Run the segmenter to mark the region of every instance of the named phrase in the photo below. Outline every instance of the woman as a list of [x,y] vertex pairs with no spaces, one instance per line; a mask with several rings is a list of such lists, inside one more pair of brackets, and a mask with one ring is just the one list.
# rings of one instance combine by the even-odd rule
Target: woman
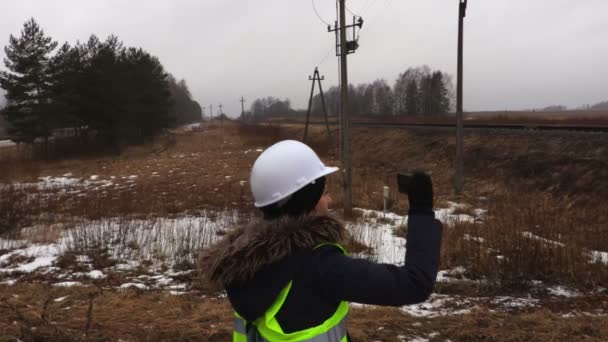
[[438,269],[442,224],[434,219],[432,186],[430,177],[422,173],[414,174],[408,194],[410,204],[405,265],[401,267],[349,257],[340,243],[346,236],[344,225],[327,213],[331,198],[325,191],[325,177],[339,169],[324,165],[311,148],[299,142],[287,140],[275,144],[262,153],[253,166],[250,181],[256,207],[262,211],[263,219],[235,229],[225,236],[223,240],[204,251],[199,264],[201,270],[211,281],[224,287],[235,312],[235,324],[234,341],[318,341],[339,342],[348,341],[345,318],[348,312],[348,302],[381,305],[400,306],[425,301],[432,291]]

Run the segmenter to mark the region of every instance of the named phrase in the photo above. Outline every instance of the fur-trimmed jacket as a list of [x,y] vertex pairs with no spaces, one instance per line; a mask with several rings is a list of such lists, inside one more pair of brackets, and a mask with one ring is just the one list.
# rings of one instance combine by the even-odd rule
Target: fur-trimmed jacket
[[344,255],[338,247],[328,245],[315,249],[319,244],[343,242],[347,235],[343,224],[334,218],[326,216],[309,216],[297,218],[283,218],[271,221],[259,221],[234,229],[220,241],[203,252],[199,261],[199,268],[205,278],[225,288],[229,299],[235,310],[249,322],[255,321],[270,307],[280,292],[289,282],[293,280],[291,291],[276,317],[286,334],[319,325],[332,316],[341,301],[380,305],[399,306],[421,302],[427,299],[432,291],[438,270],[442,225],[434,216],[433,211],[422,213],[409,213],[405,266],[376,263]]

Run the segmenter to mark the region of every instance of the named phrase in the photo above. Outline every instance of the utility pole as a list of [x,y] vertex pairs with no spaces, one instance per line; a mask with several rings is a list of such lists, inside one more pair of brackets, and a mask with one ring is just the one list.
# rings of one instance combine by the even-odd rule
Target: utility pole
[[324,76],[321,76],[318,70],[317,66],[314,71],[313,76],[309,76],[308,78],[312,83],[311,91],[309,101],[308,108],[306,116],[306,121],[304,134],[303,141],[305,143],[307,139],[309,125],[310,123],[310,116],[312,108],[313,100],[314,95],[315,83],[318,83],[322,105],[325,121],[327,133],[327,146],[329,147],[331,143],[331,139],[327,109],[326,105],[323,91],[321,81],[324,80]]
[[241,118],[244,122],[245,120],[245,113],[244,106],[245,100],[243,96],[242,96],[240,100],[242,107]]
[[[341,86],[341,95],[340,118],[341,127],[340,136],[341,155],[343,171],[343,193],[344,215],[347,218],[352,217],[352,190],[351,186],[352,180],[352,166],[351,143],[350,119],[349,115],[348,98],[347,55],[355,52],[358,47],[358,41],[355,30],[358,25],[360,30],[363,24],[363,19],[359,16],[358,22],[353,16],[353,24],[347,26],[346,21],[345,8],[346,10],[345,0],[339,0],[339,27],[328,27],[328,32],[336,32],[337,39],[339,30],[339,41],[337,41],[337,54],[340,58]],[[353,28],[353,41],[347,41],[347,28]]]
[[464,184],[463,155],[463,39],[464,19],[466,15],[467,1],[469,0],[459,0],[458,47],[457,74],[457,139],[456,164],[455,191],[456,194],[462,194]]
[[223,114],[222,110],[223,106],[220,102],[219,107],[219,114],[218,114],[220,118],[221,125],[223,128]]
[[210,110],[210,121],[214,120],[213,119],[213,105],[210,104],[209,106]]

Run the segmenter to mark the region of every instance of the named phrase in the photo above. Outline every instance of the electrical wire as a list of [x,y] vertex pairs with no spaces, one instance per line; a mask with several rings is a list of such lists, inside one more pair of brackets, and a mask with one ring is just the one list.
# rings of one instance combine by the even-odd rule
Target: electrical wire
[[315,4],[315,0],[311,0],[312,6],[315,13],[320,20],[325,24],[329,26],[331,26],[330,24],[321,17],[317,9]]
[[325,55],[317,65],[317,66],[321,66],[327,60],[330,55],[333,49],[334,51],[335,49],[335,48],[332,43],[332,45]]
[[378,0],[367,0],[367,1],[364,5],[359,12],[361,13],[365,13],[366,12],[374,6],[377,1]]
[[347,7],[345,3],[345,8],[347,12],[348,12],[354,16],[358,17],[362,17],[361,16],[351,10],[350,9],[348,6]]
[[[384,7],[373,15],[371,19],[368,20],[365,26],[365,28],[369,27],[373,27],[376,22],[381,19],[388,13],[387,9],[391,8],[393,3],[391,0],[384,0],[386,1]],[[362,31],[364,31],[363,27],[359,32],[359,36],[360,36]],[[372,4],[372,5],[376,3],[376,1],[375,0]],[[370,30],[368,29],[367,28],[366,32]]]

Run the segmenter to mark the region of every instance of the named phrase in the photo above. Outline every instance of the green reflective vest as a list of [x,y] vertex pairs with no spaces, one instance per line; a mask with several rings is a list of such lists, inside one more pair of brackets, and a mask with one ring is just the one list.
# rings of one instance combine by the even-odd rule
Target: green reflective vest
[[[296,342],[300,341],[315,342],[347,342],[346,318],[349,308],[348,303],[344,301],[340,303],[335,313],[319,326],[313,327],[303,330],[290,333],[285,333],[275,317],[282,307],[291,289],[293,281],[291,281],[279,294],[276,300],[266,312],[259,318],[250,324],[237,313],[235,311],[233,342]],[[341,246],[337,244],[324,244],[314,247],[316,249],[326,245],[333,245],[337,247],[345,254],[347,254],[346,250]]]

